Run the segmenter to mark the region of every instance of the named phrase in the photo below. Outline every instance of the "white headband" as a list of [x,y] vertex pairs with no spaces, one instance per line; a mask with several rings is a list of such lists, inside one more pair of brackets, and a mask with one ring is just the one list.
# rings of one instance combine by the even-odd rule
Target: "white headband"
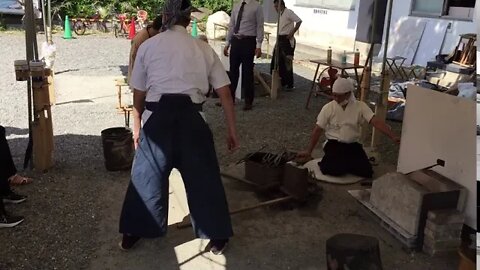
[[336,79],[333,85],[332,90],[333,93],[343,94],[345,93],[352,92],[355,90],[353,82],[351,79],[341,78],[341,77]]
[[332,88],[332,92],[334,93],[343,94],[350,92],[351,94],[349,98],[350,101],[355,101],[356,99],[354,94],[355,88],[353,80],[349,78],[342,78],[340,77],[336,79]]

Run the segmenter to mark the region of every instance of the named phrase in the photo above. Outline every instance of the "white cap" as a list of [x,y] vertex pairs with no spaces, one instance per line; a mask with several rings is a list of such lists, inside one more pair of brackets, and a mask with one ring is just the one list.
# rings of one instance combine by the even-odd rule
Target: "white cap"
[[343,78],[340,77],[336,79],[333,85],[332,90],[333,93],[344,94],[344,93],[353,92],[355,89],[353,81],[351,79]]

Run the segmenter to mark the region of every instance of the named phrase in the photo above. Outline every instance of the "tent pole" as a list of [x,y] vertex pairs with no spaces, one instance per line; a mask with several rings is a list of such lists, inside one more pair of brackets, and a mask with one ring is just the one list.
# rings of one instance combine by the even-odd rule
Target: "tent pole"
[[47,40],[48,44],[52,44],[53,43],[52,36],[52,19],[51,4],[51,0],[47,0],[48,6],[47,10],[48,12],[48,35]]
[[[382,77],[380,87],[380,92],[375,108],[375,113],[376,117],[383,121],[386,119],[388,100],[388,95],[390,84],[390,77],[388,72],[386,69],[386,65],[388,49],[391,20],[392,14],[393,0],[389,0],[388,4],[387,23],[386,28],[384,52],[382,63],[382,71],[381,75]],[[371,147],[374,148],[379,145],[380,139],[380,132],[373,128],[371,144]]]

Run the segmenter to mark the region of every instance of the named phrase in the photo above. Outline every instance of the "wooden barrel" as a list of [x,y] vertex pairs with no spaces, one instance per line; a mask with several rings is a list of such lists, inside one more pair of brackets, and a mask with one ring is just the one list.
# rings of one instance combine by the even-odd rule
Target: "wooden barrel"
[[360,270],[383,270],[380,256],[379,243],[377,239],[373,237],[355,234],[338,234],[326,240],[327,270],[345,270],[349,269]]

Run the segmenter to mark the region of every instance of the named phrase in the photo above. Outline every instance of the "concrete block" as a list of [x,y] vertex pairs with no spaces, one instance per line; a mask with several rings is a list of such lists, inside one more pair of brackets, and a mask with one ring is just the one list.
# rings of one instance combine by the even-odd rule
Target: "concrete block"
[[457,239],[461,237],[461,229],[455,230],[437,231],[433,231],[426,227],[424,231],[424,236],[436,241],[437,240],[444,240]]
[[431,256],[439,257],[442,256],[450,255],[456,253],[457,249],[456,248],[443,250],[435,249],[425,245],[423,247],[423,252]]
[[420,218],[422,203],[424,195],[429,191],[424,187],[411,180],[405,175],[398,173],[388,173],[373,181],[370,202],[372,205],[400,226],[413,235],[417,235]]
[[445,192],[465,189],[462,186],[445,177],[434,171],[430,170],[421,170],[406,174],[410,179],[418,183],[427,189],[430,193],[436,193]]
[[461,240],[460,238],[456,239],[435,241],[429,237],[425,237],[424,240],[424,247],[426,246],[430,248],[438,251],[442,251],[454,249],[458,249],[459,248],[461,244]]
[[427,220],[426,224],[426,228],[434,232],[442,232],[442,233],[450,231],[457,231],[462,229],[463,225],[463,223],[451,224],[440,225],[436,224],[429,220]]
[[464,223],[465,219],[465,217],[462,213],[455,209],[446,209],[444,210],[437,210],[429,211],[428,214],[428,220],[438,225]]

